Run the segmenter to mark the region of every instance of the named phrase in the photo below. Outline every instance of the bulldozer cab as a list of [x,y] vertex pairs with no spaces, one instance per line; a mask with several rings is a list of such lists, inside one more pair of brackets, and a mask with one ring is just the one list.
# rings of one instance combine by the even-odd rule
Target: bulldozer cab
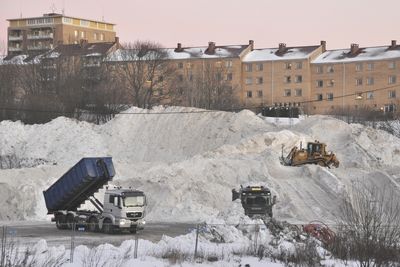
[[310,156],[314,155],[316,153],[323,155],[326,154],[325,151],[325,145],[323,143],[315,142],[309,142],[307,145],[307,154]]

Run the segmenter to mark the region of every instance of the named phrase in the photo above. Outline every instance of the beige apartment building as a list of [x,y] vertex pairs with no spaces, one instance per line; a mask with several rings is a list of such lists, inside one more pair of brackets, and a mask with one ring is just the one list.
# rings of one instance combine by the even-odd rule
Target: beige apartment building
[[82,39],[89,43],[106,42],[114,42],[116,35],[114,28],[115,24],[100,21],[77,18],[55,13],[49,13],[39,17],[9,19],[8,36],[8,57],[10,58],[16,55],[26,54],[27,55],[35,55],[54,48],[60,44],[78,44]]
[[358,44],[353,44],[347,49],[330,50],[323,53],[311,62],[311,90],[312,92],[310,106],[312,113],[333,113],[339,110],[355,110],[363,108],[378,110],[385,112],[393,112],[399,104],[400,85],[398,79],[400,76],[400,46],[393,40],[390,45],[374,47],[360,48]]

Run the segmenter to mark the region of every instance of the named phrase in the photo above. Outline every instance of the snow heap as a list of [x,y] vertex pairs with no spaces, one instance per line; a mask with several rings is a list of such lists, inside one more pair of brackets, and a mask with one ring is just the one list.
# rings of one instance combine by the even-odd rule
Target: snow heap
[[[3,204],[0,208],[0,220],[45,219],[47,214],[42,193],[47,188],[83,156],[112,156],[117,173],[113,184],[141,189],[148,195],[148,220],[159,221],[206,221],[231,208],[231,189],[246,183],[264,183],[279,200],[274,209],[274,217],[299,223],[315,220],[322,220],[327,223],[335,220],[341,193],[356,179],[372,181],[377,187],[387,185],[399,189],[400,177],[400,140],[386,132],[355,124],[350,124],[324,116],[312,116],[290,125],[268,122],[248,110],[237,113],[221,112],[209,112],[192,108],[174,107],[157,107],[151,110],[132,108],[102,126],[60,117],[46,124],[38,125],[25,125],[19,122],[0,121],[0,182],[0,199]],[[341,163],[339,169],[329,169],[314,165],[301,166],[296,168],[283,166],[279,163],[282,147],[285,154],[295,145],[316,140],[327,143],[328,149],[336,153]]]

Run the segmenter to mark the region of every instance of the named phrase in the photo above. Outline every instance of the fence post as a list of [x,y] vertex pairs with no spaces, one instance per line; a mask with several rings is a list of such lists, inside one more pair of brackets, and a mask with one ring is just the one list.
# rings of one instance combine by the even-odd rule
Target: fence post
[[2,230],[1,248],[1,263],[0,263],[2,267],[5,266],[5,262],[6,246],[6,228],[8,227],[4,226],[2,228],[3,232]]
[[257,255],[258,241],[258,237],[260,228],[258,224],[255,224],[255,231],[254,242],[255,248],[254,246],[255,252],[254,250],[255,255]]
[[74,248],[75,244],[74,245],[75,239],[75,229],[76,227],[75,222],[73,222],[71,232],[71,237],[70,254],[70,262],[73,263],[74,252]]
[[195,246],[194,257],[194,261],[197,257],[198,244],[199,228],[199,224],[197,224],[196,229],[196,235]]
[[134,259],[137,259],[138,251],[138,245],[139,239],[138,241],[138,237],[136,234],[135,238],[135,242],[134,255]]

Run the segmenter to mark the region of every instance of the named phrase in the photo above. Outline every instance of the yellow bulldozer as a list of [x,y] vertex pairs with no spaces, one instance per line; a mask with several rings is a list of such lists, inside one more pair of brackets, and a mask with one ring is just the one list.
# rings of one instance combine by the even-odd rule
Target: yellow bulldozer
[[281,163],[286,166],[297,166],[307,164],[316,164],[330,168],[330,166],[339,167],[339,161],[333,152],[327,153],[326,150],[326,144],[315,140],[315,142],[308,142],[306,148],[302,148],[302,144],[300,142],[300,149],[296,146],[292,148],[289,154],[285,158],[283,154],[283,150],[284,146],[282,146],[282,155],[280,159]]

